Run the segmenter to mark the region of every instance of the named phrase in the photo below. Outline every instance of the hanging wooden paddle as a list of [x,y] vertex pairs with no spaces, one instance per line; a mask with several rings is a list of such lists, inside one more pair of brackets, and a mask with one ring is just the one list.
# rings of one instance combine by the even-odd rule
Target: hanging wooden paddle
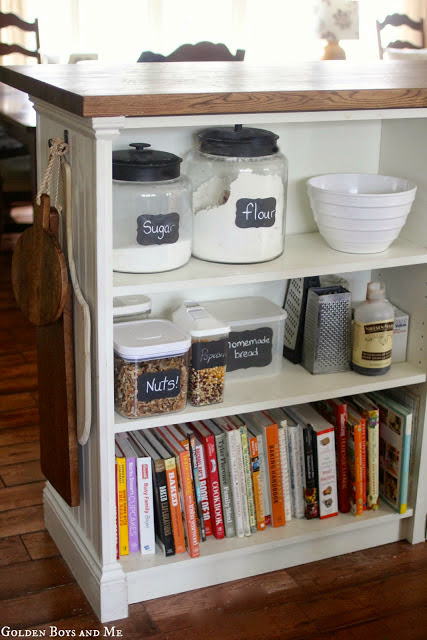
[[12,278],[14,291],[19,307],[30,321],[37,326],[37,351],[40,429],[41,469],[47,479],[66,502],[71,506],[77,506],[80,502],[78,456],[78,448],[76,430],[76,411],[72,296],[65,257],[58,241],[60,221],[59,211],[50,206],[50,196],[40,191],[49,188],[56,163],[56,197],[57,201],[61,159],[69,148],[61,139],[53,139],[48,166],[34,209],[34,226],[22,234],[17,244],[12,261]]

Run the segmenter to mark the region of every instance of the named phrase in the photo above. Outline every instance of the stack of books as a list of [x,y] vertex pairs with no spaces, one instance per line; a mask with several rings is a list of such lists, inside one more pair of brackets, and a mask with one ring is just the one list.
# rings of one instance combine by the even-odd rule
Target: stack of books
[[132,553],[153,554],[157,544],[166,557],[186,552],[193,558],[200,556],[200,547],[207,538],[241,537],[250,536],[269,527],[283,527],[294,518],[325,519],[349,512],[359,517],[364,511],[378,509],[380,497],[400,514],[407,509],[411,437],[416,425],[419,401],[410,389],[393,390],[243,414],[178,424],[120,434],[116,436],[116,479],[117,557]]

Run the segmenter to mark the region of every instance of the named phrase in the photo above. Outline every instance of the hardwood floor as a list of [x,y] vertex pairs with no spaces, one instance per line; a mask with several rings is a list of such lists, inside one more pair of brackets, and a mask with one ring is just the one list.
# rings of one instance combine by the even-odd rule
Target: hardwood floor
[[298,638],[317,640],[414,640],[426,637],[427,619],[427,544],[412,545],[402,542],[188,593],[132,605],[128,619],[106,625],[99,623],[86,599],[44,527],[42,505],[43,478],[39,462],[37,397],[34,341],[35,332],[16,308],[10,284],[10,266],[12,238],[5,237],[0,259],[0,598],[0,627],[45,631],[45,637],[60,637],[61,631],[78,636],[82,630],[99,630],[102,637],[106,626],[120,630],[126,640],[149,638],[153,640],[232,640],[282,640]]

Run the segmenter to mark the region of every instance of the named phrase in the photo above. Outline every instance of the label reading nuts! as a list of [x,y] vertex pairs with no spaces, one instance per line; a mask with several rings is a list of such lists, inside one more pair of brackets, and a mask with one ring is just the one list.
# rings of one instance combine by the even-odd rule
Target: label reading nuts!
[[272,361],[272,350],[273,330],[269,327],[264,327],[256,329],[238,332],[232,332],[229,334],[227,355],[227,371],[232,371],[254,367],[261,367],[268,366]]
[[226,362],[226,339],[220,339],[215,341],[197,342],[193,343],[192,347],[191,364],[194,369],[199,370],[221,366],[224,366]]
[[275,224],[276,214],[276,198],[272,197],[267,198],[256,198],[254,199],[242,198],[236,201],[236,216],[235,223],[238,228],[249,228],[253,227],[257,228],[262,227],[271,227]]
[[171,369],[169,370],[143,374],[138,377],[138,401],[145,402],[158,399],[176,397],[180,392],[181,371],[177,369]]
[[391,364],[394,319],[381,322],[365,323],[354,322],[354,332],[352,362],[356,365],[362,367],[372,369],[384,368]]
[[155,215],[147,214],[140,215],[137,219],[137,243],[141,245],[166,244],[172,244],[177,242],[179,238],[179,214],[175,212],[171,213]]

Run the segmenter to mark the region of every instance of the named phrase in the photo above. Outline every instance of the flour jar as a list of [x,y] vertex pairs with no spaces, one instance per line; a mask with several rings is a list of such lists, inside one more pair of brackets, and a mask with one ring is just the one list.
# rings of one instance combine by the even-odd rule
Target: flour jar
[[113,151],[113,270],[122,272],[149,273],[172,270],[187,263],[191,255],[192,216],[191,186],[188,179],[180,173],[181,158],[171,153],[149,149],[150,145],[145,143],[131,143],[132,149]]
[[287,160],[277,147],[278,134],[266,130],[235,125],[234,127],[220,127],[207,129],[199,133],[199,148],[188,153],[185,160],[186,172],[193,184],[193,255],[204,260],[226,263],[251,263],[267,261],[277,257],[283,252],[284,242],[287,181]]

